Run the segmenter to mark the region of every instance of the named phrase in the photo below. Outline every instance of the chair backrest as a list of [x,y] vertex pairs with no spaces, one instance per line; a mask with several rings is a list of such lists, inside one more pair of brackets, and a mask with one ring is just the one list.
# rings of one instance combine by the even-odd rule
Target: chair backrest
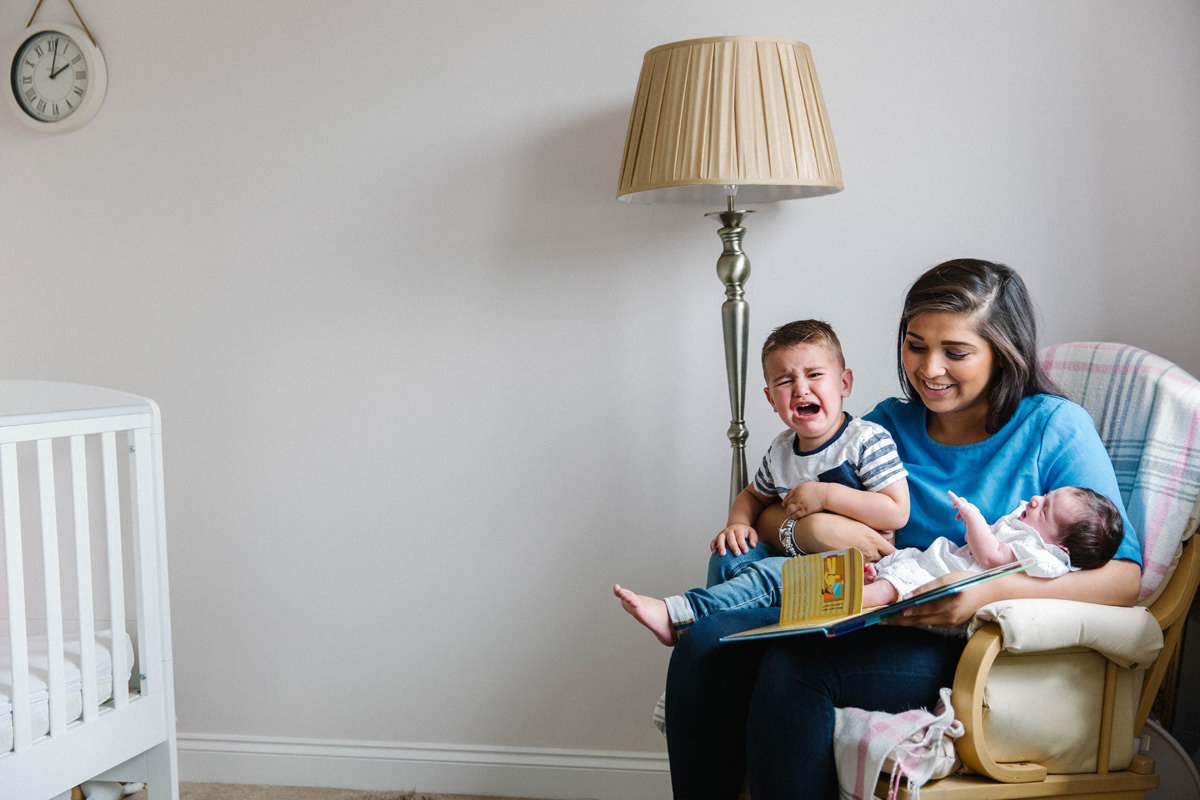
[[1067,397],[1082,405],[1093,417],[1101,438],[1111,458],[1130,519],[1141,538],[1143,557],[1141,603],[1149,603],[1168,579],[1183,540],[1196,530],[1200,515],[1200,381],[1167,360],[1140,349],[1122,344],[1086,342],[1050,346],[1041,352],[1043,367]]

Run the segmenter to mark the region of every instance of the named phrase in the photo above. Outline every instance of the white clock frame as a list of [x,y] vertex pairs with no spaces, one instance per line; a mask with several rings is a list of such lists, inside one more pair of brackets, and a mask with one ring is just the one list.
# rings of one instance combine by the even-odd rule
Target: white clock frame
[[[102,53],[88,32],[73,25],[61,23],[41,23],[24,28],[11,54],[7,96],[9,104],[25,124],[44,132],[62,133],[78,129],[95,117],[105,98],[107,87],[107,67]],[[82,100],[75,110],[62,118],[54,120],[43,120],[33,117],[17,96],[21,91],[17,83],[17,70],[18,60],[29,40],[47,32],[60,34],[70,40],[83,56],[88,73],[86,89]]]

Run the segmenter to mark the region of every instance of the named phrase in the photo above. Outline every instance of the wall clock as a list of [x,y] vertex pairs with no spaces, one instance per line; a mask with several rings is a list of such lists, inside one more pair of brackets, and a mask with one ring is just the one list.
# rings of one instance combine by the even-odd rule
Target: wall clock
[[37,129],[48,132],[65,132],[77,129],[93,118],[103,102],[107,86],[107,71],[102,52],[87,32],[72,25],[58,23],[32,25],[26,28],[11,61],[9,99],[24,122]]

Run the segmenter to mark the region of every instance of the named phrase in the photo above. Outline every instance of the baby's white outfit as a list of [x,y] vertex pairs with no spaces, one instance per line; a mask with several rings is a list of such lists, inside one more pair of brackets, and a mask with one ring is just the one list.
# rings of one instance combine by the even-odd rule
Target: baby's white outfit
[[[958,571],[979,572],[983,569],[972,556],[968,545],[959,545],[945,537],[934,540],[927,549],[911,548],[896,551],[876,563],[876,580],[886,580],[894,586],[901,597],[939,577]],[[1071,566],[1067,552],[1057,545],[1046,543],[1034,528],[1019,519],[1028,504],[1023,501],[1016,509],[993,524],[992,529],[998,540],[1011,548],[1017,560],[1031,559],[1034,563],[1026,573],[1036,577],[1051,578],[1058,577],[1077,568]]]

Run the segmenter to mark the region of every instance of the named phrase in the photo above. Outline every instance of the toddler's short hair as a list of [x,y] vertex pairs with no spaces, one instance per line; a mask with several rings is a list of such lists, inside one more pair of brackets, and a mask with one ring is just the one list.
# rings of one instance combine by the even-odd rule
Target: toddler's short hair
[[767,357],[776,350],[801,344],[815,344],[826,348],[835,355],[841,369],[845,369],[845,360],[840,342],[831,325],[821,320],[809,319],[787,323],[776,328],[767,338],[762,349],[762,362],[764,370]]
[[1093,569],[1104,565],[1115,556],[1124,535],[1123,521],[1119,511],[1112,501],[1092,490],[1081,487],[1070,487],[1084,505],[1087,511],[1081,518],[1064,526],[1060,543],[1067,550],[1071,564],[1081,569]]

